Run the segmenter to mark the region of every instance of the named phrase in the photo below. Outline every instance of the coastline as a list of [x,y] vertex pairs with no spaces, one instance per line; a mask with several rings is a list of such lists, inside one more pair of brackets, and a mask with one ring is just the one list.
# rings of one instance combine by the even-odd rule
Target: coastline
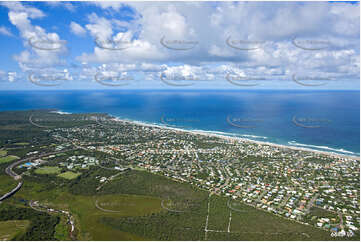
[[210,137],[214,137],[224,139],[230,141],[238,141],[252,143],[262,145],[266,145],[284,149],[290,149],[300,151],[310,152],[318,154],[326,155],[330,157],[342,158],[353,159],[360,161],[360,156],[349,155],[337,153],[336,152],[324,151],[308,148],[274,143],[263,141],[258,141],[246,138],[239,137],[235,136],[229,136],[222,134],[218,134],[211,131],[181,129],[181,128],[165,126],[158,124],[152,124],[140,121],[131,120],[127,119],[122,119],[111,115],[113,121],[128,123],[135,125],[143,126],[152,127],[163,129],[173,130],[174,131],[190,133],[196,135],[201,135]]
[[[216,131],[194,130],[189,130],[176,127],[172,127],[164,125],[152,123],[148,123],[143,121],[127,119],[123,118],[107,113],[108,116],[110,116],[112,121],[128,123],[135,125],[150,127],[155,127],[155,128],[172,130],[174,131],[190,133],[196,135],[200,135],[219,138],[227,140],[245,142],[262,145],[266,145],[284,149],[290,149],[300,151],[310,152],[318,154],[326,155],[330,157],[342,158],[353,159],[360,161],[360,156],[354,155],[341,154],[336,152],[329,151],[325,151],[297,146],[290,145],[280,144],[264,141],[259,141],[241,137],[237,136],[237,134],[218,134],[223,132]],[[54,113],[63,114],[72,114],[71,112],[67,112],[59,110]],[[261,136],[253,136],[255,137],[264,138],[268,138]],[[247,135],[250,137],[253,135]],[[305,143],[300,145],[306,145]]]

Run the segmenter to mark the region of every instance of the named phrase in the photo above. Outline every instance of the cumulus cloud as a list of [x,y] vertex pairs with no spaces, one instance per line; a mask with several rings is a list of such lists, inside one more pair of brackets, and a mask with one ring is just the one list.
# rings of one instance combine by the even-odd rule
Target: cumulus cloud
[[48,5],[52,7],[62,7],[72,12],[74,12],[76,10],[76,6],[73,4],[69,2],[53,1],[46,1],[48,2],[44,2]]
[[63,62],[61,58],[62,55],[67,52],[66,43],[65,41],[61,40],[58,34],[53,32],[48,32],[40,26],[33,25],[31,20],[45,17],[45,14],[39,9],[26,5],[26,6],[18,2],[4,2],[3,5],[9,9],[8,15],[10,23],[14,25],[19,30],[20,34],[24,41],[24,45],[27,49],[16,55],[14,55],[14,59],[18,62],[21,68],[26,71],[36,68],[41,68],[57,65]]
[[13,35],[9,29],[4,26],[0,26],[0,34],[8,36],[13,36]]
[[119,10],[122,6],[123,8],[124,4],[120,2],[103,1],[97,1],[92,4],[94,4],[98,6],[103,9],[110,9],[108,8],[115,10]]
[[[290,75],[294,72],[301,70],[312,72],[319,71],[330,73],[337,69],[344,72],[350,71],[347,76],[360,77],[357,68],[359,64],[359,4],[315,2],[305,4],[295,3],[268,3],[222,2],[215,4],[204,3],[154,2],[127,2],[126,4],[134,10],[135,14],[132,25],[128,25],[125,32],[115,32],[114,19],[102,17],[92,14],[89,18],[90,23],[87,27],[93,36],[114,40],[119,37],[132,41],[132,47],[121,51],[113,51],[96,47],[93,53],[83,53],[80,59],[86,61],[110,62],[121,58],[125,62],[139,62],[144,61],[162,64],[172,62],[182,67],[185,63],[196,66],[214,63],[231,65],[235,63],[242,68],[277,77]],[[311,45],[319,41],[328,45],[315,51],[309,50]],[[103,9],[120,9],[122,5],[98,4]]]
[[86,31],[82,26],[77,23],[72,21],[70,24],[70,26],[71,32],[78,36],[84,36],[86,33]]
[[[74,21],[70,22],[70,31],[78,36],[89,37],[88,41],[93,43],[92,50],[79,53],[75,60],[88,64],[82,66],[81,78],[91,78],[99,70],[114,72],[139,72],[148,79],[157,79],[161,76],[169,78],[173,75],[177,77],[192,77],[204,80],[223,79],[229,73],[245,77],[249,76],[264,77],[268,79],[289,80],[294,73],[308,73],[312,75],[359,79],[360,57],[360,23],[359,4],[319,2],[309,2],[305,3],[295,2],[285,4],[281,2],[266,3],[262,2],[127,2],[123,3],[104,1],[88,3],[99,8],[95,11],[82,13],[86,22],[83,26]],[[44,12],[27,4],[5,2],[1,4],[9,9],[9,20],[19,31],[24,41],[25,50],[14,56],[24,70],[37,66],[55,65],[64,64],[62,57],[67,51],[66,44],[57,33],[50,33],[43,28],[33,24],[33,20],[46,17]],[[60,47],[50,51],[33,48],[30,40],[35,40],[40,45],[46,40]],[[7,35],[8,29],[0,27],[0,33]],[[52,6],[61,6],[57,3]]]

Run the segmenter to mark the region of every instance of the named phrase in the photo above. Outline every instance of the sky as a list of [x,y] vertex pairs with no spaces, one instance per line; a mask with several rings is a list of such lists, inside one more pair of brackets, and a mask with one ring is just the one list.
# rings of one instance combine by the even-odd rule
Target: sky
[[360,90],[360,9],[359,2],[115,2],[103,1],[101,2],[0,2],[0,90],[101,89],[262,89],[343,89]]

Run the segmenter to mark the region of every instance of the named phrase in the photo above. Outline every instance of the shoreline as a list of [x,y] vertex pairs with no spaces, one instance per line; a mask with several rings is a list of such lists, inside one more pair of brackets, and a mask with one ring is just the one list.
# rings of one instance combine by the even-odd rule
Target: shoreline
[[[266,145],[284,149],[290,149],[300,151],[310,152],[318,154],[326,155],[332,157],[342,158],[353,159],[360,161],[360,156],[354,155],[341,154],[336,152],[326,151],[319,150],[315,149],[289,145],[273,143],[272,142],[252,140],[252,139],[240,137],[235,134],[228,134],[230,135],[222,134],[217,134],[221,131],[192,130],[189,130],[175,127],[171,127],[159,124],[152,123],[148,123],[143,121],[127,119],[115,116],[109,113],[105,113],[110,116],[112,121],[129,123],[134,125],[150,127],[155,127],[155,128],[172,130],[174,131],[190,133],[196,135],[200,135],[219,138],[227,140],[246,142],[261,145]],[[60,110],[56,110],[58,114],[73,114],[70,112],[64,112]],[[266,137],[256,136],[262,138]],[[307,145],[306,143],[301,145]]]
[[290,149],[300,151],[310,152],[318,154],[326,155],[332,157],[342,158],[353,159],[360,161],[360,156],[341,154],[339,153],[314,149],[289,145],[280,144],[263,141],[259,141],[246,138],[238,137],[235,135],[234,137],[221,134],[213,133],[217,131],[190,130],[173,127],[163,126],[159,124],[152,124],[140,121],[124,119],[110,115],[113,121],[129,123],[135,125],[151,127],[162,129],[166,129],[175,131],[182,132],[190,133],[196,135],[200,135],[219,138],[231,141],[238,141],[252,143],[260,145],[266,145],[284,149]]

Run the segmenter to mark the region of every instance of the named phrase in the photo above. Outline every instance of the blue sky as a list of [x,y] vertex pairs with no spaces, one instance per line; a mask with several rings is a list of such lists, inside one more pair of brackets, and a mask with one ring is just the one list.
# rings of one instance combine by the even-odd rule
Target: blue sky
[[358,2],[194,2],[104,2],[0,2],[0,90],[39,89],[200,89],[359,89],[360,67],[360,11]]

